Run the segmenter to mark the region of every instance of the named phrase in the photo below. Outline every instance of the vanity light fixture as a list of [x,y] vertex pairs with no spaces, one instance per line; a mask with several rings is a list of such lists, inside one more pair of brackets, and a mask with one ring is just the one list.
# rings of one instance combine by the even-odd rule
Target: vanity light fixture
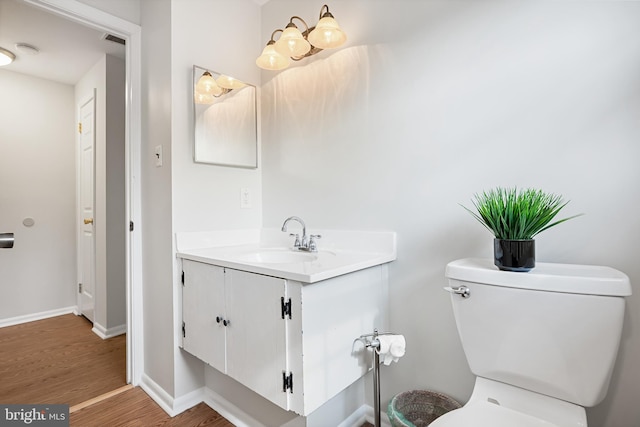
[[0,48],[0,66],[8,65],[14,61],[16,57],[15,56],[12,52],[1,47]]
[[[288,67],[290,63],[289,59],[297,61],[315,54],[325,49],[339,48],[346,40],[346,35],[341,29],[331,13],[327,5],[323,5],[320,11],[320,18],[315,27],[309,28],[306,22],[298,16],[292,16],[285,29],[276,29],[271,35],[270,39],[256,63],[260,68],[271,70],[280,70]],[[300,21],[306,27],[302,33],[294,23],[294,19]],[[282,33],[277,41],[273,39],[278,32]]]
[[195,86],[194,95],[195,102],[198,104],[212,104],[215,100],[217,98],[235,89],[240,89],[247,85],[240,81],[225,75],[220,75],[216,81],[209,71],[205,71],[198,80]]
[[237,89],[241,89],[247,85],[241,81],[229,76],[224,75],[220,75],[216,81],[217,85],[222,88],[230,90]]

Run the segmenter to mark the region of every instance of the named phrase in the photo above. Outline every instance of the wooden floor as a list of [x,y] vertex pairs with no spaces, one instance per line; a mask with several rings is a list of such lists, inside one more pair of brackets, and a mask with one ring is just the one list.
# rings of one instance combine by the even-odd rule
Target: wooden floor
[[0,328],[0,402],[4,404],[16,403],[21,404],[68,404],[72,406],[120,387],[126,385],[126,339],[125,335],[103,340],[91,331],[92,324],[82,317],[69,314],[56,317],[3,328]]
[[[0,329],[0,403],[11,404],[61,403],[70,405],[70,427],[148,427],[234,427],[231,423],[203,402],[171,419],[141,388],[126,385],[126,338],[124,334],[104,341],[91,331],[92,325],[84,318],[70,314]],[[369,422],[362,427],[373,427]]]
[[71,413],[70,424],[77,427],[130,426],[233,427],[233,425],[203,403],[171,419],[143,390],[126,385],[126,335],[103,340],[91,331],[93,325],[83,317],[70,314],[8,327],[0,328],[0,404],[69,404]]
[[231,427],[235,426],[205,404],[201,403],[190,409],[172,418],[167,415],[145,392],[136,387],[110,398],[71,414],[70,425],[80,427],[101,427],[105,426],[114,427],[144,427],[148,426],[167,427]]

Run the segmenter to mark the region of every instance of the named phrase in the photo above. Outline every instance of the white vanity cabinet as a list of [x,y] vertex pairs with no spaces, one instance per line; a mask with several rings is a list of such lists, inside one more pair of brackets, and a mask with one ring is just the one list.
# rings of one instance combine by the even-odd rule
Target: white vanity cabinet
[[366,373],[371,365],[371,352],[353,341],[362,334],[371,333],[373,329],[386,330],[388,319],[387,299],[388,290],[386,265],[379,265],[313,283],[307,283],[229,268],[183,258],[183,349],[283,408],[304,415],[308,415]]
[[286,280],[192,261],[183,260],[183,348],[187,351],[282,407],[287,407],[287,394],[282,392],[282,372],[286,366],[286,322],[282,319],[281,302],[285,295]]

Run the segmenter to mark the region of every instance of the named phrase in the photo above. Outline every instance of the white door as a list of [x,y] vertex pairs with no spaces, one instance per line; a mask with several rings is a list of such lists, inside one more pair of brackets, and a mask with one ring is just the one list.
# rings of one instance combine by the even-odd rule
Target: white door
[[80,106],[80,121],[79,125],[80,141],[80,194],[79,198],[80,238],[78,261],[80,268],[79,291],[79,310],[82,315],[93,321],[94,319],[95,261],[94,188],[94,173],[95,157],[94,153],[95,137],[95,90],[93,97]]

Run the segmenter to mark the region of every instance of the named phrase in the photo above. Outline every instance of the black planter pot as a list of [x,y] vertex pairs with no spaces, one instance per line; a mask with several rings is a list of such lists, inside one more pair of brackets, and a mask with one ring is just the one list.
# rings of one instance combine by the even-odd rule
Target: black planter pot
[[519,272],[526,272],[535,267],[535,240],[509,240],[496,238],[494,241],[494,264],[501,270]]

